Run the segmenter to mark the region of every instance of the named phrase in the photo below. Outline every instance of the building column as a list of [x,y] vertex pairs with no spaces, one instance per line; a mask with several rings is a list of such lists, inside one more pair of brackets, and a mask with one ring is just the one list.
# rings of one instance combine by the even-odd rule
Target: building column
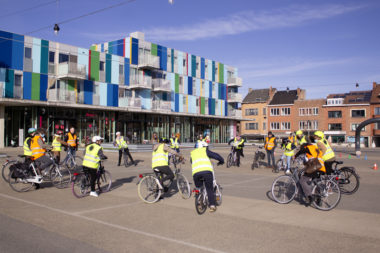
[[5,144],[4,146],[5,127],[5,118],[4,120],[5,114],[5,107],[0,105],[0,148],[4,148]]

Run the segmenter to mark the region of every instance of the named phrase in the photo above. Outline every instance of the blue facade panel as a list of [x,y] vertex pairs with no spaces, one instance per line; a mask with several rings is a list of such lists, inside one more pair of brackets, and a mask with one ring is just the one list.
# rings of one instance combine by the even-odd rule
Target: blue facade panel
[[29,72],[24,72],[23,75],[23,99],[31,99],[32,83],[32,74]]
[[209,83],[209,97],[212,98],[212,91],[213,85],[211,81],[207,82]]
[[120,40],[118,40],[117,43],[117,55],[121,56],[122,58],[124,54],[124,40],[122,39]]
[[192,77],[188,77],[188,95],[193,95],[193,82]]
[[161,47],[160,63],[160,69],[166,71],[167,69],[167,48],[165,47]]
[[87,104],[92,105],[93,103],[93,82],[89,80],[84,80],[84,104]]
[[14,70],[10,69],[6,69],[5,80],[5,97],[9,98],[13,98],[14,80]]
[[204,79],[205,79],[205,59],[203,58],[201,58],[201,78]]
[[179,94],[177,93],[175,93],[175,112],[179,112]]
[[113,85],[113,105],[114,107],[118,107],[118,85]]
[[24,49],[24,36],[15,34],[13,34],[12,49],[12,68],[18,70],[23,70]]
[[0,32],[0,68],[10,68],[12,65],[12,34],[7,32],[1,31]]
[[40,76],[40,101],[47,101],[47,93],[48,79],[48,75],[42,74]]
[[124,58],[125,62],[124,63],[124,79],[125,85],[129,86],[130,82],[130,63],[129,65],[130,60],[128,58]]
[[135,65],[138,65],[138,39],[134,38],[132,38],[132,44],[131,46],[132,50],[131,63]]
[[113,89],[112,84],[107,84],[107,106],[113,106]]

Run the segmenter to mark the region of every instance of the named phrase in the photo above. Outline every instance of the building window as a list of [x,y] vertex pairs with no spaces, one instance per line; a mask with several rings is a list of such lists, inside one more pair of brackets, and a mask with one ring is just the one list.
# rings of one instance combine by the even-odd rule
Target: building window
[[266,122],[263,122],[263,129],[265,132],[266,128]]
[[24,54],[25,58],[30,59],[31,59],[32,53],[32,49],[28,47],[25,47],[25,51]]
[[123,75],[124,71],[124,66],[123,65],[119,65],[119,75]]
[[183,67],[187,66],[186,65],[186,61],[187,60],[183,59]]
[[300,121],[299,124],[299,129],[304,130],[317,130],[318,128],[318,121]]
[[[356,130],[359,125],[359,123],[354,123],[352,124],[351,125],[351,131],[356,131]],[[366,131],[366,127],[364,127],[360,130],[362,131]]]
[[351,117],[355,118],[360,117],[365,117],[365,109],[361,109],[359,110],[351,110]]
[[328,105],[339,105],[343,104],[343,98],[339,98],[337,99],[328,99],[327,102]]
[[281,130],[290,130],[290,122],[282,122],[281,125]]
[[54,63],[55,61],[55,52],[51,51],[49,51],[49,63]]
[[252,109],[247,109],[245,110],[246,116],[257,115],[258,115],[258,108],[250,108]]
[[331,123],[333,124],[328,124],[328,130],[333,131],[338,131],[342,130],[342,124],[340,123]]
[[279,130],[280,128],[280,123],[276,122],[271,122],[270,124],[271,130]]
[[14,85],[20,87],[21,87],[22,81],[22,75],[16,74],[15,74],[14,79]]
[[280,115],[280,111],[279,108],[271,108],[270,113],[271,116],[279,116]]
[[258,130],[258,123],[246,123],[246,130]]
[[263,115],[266,116],[266,108],[263,108]]
[[376,115],[380,115],[380,107],[375,107],[374,114]]
[[285,115],[290,115],[290,108],[281,108],[281,115],[285,116],[283,115],[287,116]]
[[59,56],[59,63],[62,63],[70,61],[69,60],[69,55],[60,53]]
[[299,116],[305,116],[318,115],[319,113],[319,109],[318,107],[314,107],[312,108],[300,108],[299,111]]
[[342,111],[328,111],[328,118],[342,118]]
[[104,62],[102,61],[100,61],[99,68],[100,71],[104,71]]

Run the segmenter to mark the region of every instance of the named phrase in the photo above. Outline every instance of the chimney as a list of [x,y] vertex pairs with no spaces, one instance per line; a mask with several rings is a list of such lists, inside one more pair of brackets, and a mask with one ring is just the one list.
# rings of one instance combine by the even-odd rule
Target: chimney
[[271,85],[269,88],[269,99],[270,101],[273,97],[276,90],[277,89],[273,89]]
[[252,88],[249,88],[249,93],[253,92],[252,91]]
[[377,83],[375,82],[373,82],[373,89],[375,89],[377,85]]
[[298,100],[304,100],[305,99],[305,95],[306,91],[302,89],[298,88],[297,89],[297,94]]

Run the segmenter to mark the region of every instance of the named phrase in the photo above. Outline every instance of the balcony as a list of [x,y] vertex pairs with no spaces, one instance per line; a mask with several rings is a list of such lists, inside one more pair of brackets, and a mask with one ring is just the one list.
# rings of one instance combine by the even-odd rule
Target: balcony
[[145,76],[142,74],[137,75],[139,76],[135,76],[131,78],[129,88],[132,89],[152,89],[152,78],[149,76]]
[[86,78],[86,66],[75,63],[69,62],[63,62],[65,63],[61,63],[58,65],[58,69],[57,78],[60,79],[66,79],[81,80],[85,80]]
[[152,79],[152,81],[153,91],[158,92],[170,92],[171,90],[171,85],[170,80],[160,79],[162,78],[158,78],[156,79]]
[[159,69],[160,67],[159,57],[149,54],[145,54],[140,56],[139,57],[139,61],[138,68],[143,69]]
[[48,66],[48,73],[51,74],[55,75],[56,71],[55,64],[53,63],[49,63]]
[[227,98],[228,103],[241,103],[242,101],[242,94],[236,93],[228,93],[228,100]]
[[227,84],[230,87],[242,87],[242,79],[238,77],[230,77],[229,79],[228,77]]
[[136,108],[141,109],[141,104],[142,106],[141,99],[139,98],[130,98],[128,101],[128,107]]
[[228,117],[242,118],[242,111],[237,109],[235,110],[228,110]]
[[53,102],[63,102],[72,103],[76,103],[76,95],[74,91],[70,91],[62,89],[49,89],[48,92],[48,101]]
[[157,100],[159,101],[153,101],[152,104],[152,110],[159,111],[165,111],[170,112],[171,110],[171,102],[169,101],[163,101]]

